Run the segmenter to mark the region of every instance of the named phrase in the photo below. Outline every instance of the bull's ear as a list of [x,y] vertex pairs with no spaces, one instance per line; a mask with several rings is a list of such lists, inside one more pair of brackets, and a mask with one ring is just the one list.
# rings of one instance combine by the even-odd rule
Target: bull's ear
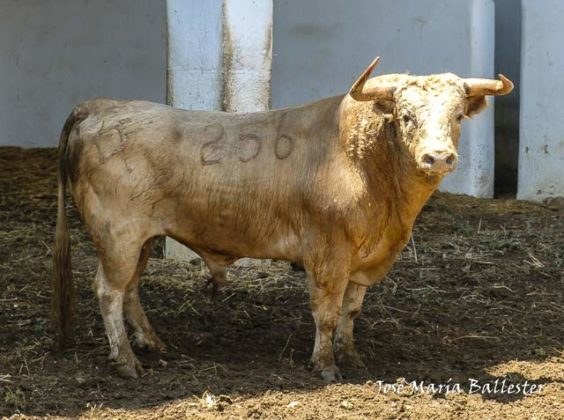
[[508,78],[501,74],[499,74],[499,80],[487,79],[468,78],[464,79],[465,90],[467,95],[468,101],[466,116],[471,117],[483,111],[487,106],[486,95],[494,96],[507,95],[513,90],[514,86],[512,82]]
[[377,100],[375,101],[374,102],[374,109],[375,111],[386,115],[386,116],[390,116],[393,114],[394,110],[395,102],[390,100]]
[[471,96],[467,98],[468,100],[467,109],[465,115],[466,117],[470,118],[486,109],[488,104],[485,96]]

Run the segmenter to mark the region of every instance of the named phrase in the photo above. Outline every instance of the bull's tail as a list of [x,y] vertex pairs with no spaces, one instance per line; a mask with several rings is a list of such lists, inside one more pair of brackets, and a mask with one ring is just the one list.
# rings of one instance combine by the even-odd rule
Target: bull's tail
[[52,316],[57,334],[57,344],[61,351],[65,346],[72,338],[75,303],[74,289],[71,266],[71,251],[69,229],[65,207],[66,203],[65,195],[67,180],[67,152],[69,135],[74,126],[86,117],[86,113],[78,107],[68,117],[61,132],[58,153],[58,208],[53,256],[53,266],[54,270],[52,304]]

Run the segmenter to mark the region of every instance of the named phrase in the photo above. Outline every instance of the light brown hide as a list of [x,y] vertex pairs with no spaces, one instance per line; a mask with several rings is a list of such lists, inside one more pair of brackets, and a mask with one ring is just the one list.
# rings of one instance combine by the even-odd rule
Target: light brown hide
[[[96,100],[79,105],[71,114],[63,132],[60,146],[61,166],[60,192],[67,177],[71,180],[73,196],[97,248],[101,263],[95,283],[111,349],[111,357],[123,376],[136,376],[142,370],[130,347],[123,326],[123,310],[134,328],[136,340],[147,347],[164,348],[145,316],[137,297],[137,281],[146,261],[146,243],[155,236],[168,235],[201,254],[211,269],[215,282],[223,282],[225,266],[242,257],[284,259],[303,264],[307,271],[312,311],[317,328],[312,361],[325,379],[331,381],[339,377],[333,350],[333,331],[337,360],[361,364],[352,339],[353,321],[361,309],[365,288],[382,279],[408,241],[415,218],[444,175],[421,166],[421,156],[439,147],[456,152],[461,117],[475,113],[465,91],[464,80],[452,74],[419,77],[394,74],[368,80],[366,85],[382,83],[395,85],[393,96],[358,102],[347,94],[294,108],[245,114],[181,110],[149,102]],[[60,239],[65,222],[64,201],[60,194],[55,264],[56,268],[54,313],[62,333],[68,332],[66,305],[71,273],[59,268],[70,262],[68,244]]]

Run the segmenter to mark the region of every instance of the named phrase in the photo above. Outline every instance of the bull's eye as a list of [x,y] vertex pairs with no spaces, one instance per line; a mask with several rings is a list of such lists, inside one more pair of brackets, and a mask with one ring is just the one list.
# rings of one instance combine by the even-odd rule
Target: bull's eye
[[403,113],[402,118],[403,122],[406,124],[412,121],[412,119],[411,115],[407,113]]
[[459,123],[460,122],[462,121],[464,117],[464,113],[459,113],[458,115],[457,113],[456,119]]

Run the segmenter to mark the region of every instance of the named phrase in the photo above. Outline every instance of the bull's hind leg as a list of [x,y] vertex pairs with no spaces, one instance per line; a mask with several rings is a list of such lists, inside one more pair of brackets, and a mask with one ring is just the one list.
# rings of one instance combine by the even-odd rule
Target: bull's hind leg
[[353,334],[354,320],[360,313],[366,291],[366,287],[349,282],[347,286],[343,300],[342,312],[335,331],[334,346],[335,355],[339,364],[348,365],[355,367],[360,367],[364,366],[361,358],[355,348]]
[[125,329],[123,314],[123,305],[127,286],[135,274],[139,258],[139,248],[134,248],[131,243],[119,248],[119,244],[113,243],[114,247],[101,248],[100,257],[100,262],[95,279],[95,290],[99,299],[100,307],[110,347],[109,359],[115,363],[118,372],[121,376],[137,378],[143,371],[142,367],[132,350]]
[[149,240],[142,248],[136,270],[134,276],[128,285],[125,292],[124,310],[126,318],[135,331],[133,335],[136,344],[142,348],[148,348],[152,350],[158,350],[162,352],[166,351],[166,347],[155,332],[146,315],[142,307],[140,302],[138,285],[140,277],[146,266],[150,255],[151,246]]

